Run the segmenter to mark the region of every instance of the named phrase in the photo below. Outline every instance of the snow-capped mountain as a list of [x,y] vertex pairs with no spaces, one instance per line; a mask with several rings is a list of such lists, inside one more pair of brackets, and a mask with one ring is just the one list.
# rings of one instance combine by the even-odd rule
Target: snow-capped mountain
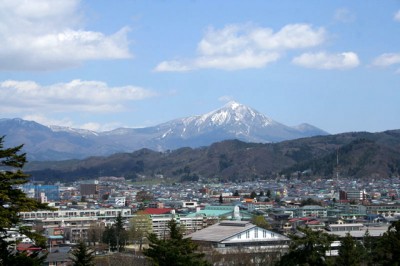
[[281,124],[251,108],[233,101],[228,103],[219,109],[202,115],[178,119],[162,124],[157,127],[160,133],[159,140],[175,139],[179,138],[185,140],[189,139],[192,141],[201,142],[201,139],[207,139],[208,144],[226,139],[238,139],[250,142],[273,142],[303,137],[307,137],[313,135],[325,135],[329,133],[311,126],[314,134],[309,134],[308,129],[303,127],[299,129]]
[[291,127],[281,124],[251,108],[236,102],[231,101],[218,110],[201,115],[177,119],[151,127],[143,128],[121,128],[106,132],[96,132],[80,129],[76,129],[58,126],[47,127],[32,121],[27,121],[20,119],[0,119],[0,135],[7,135],[5,141],[11,145],[23,144],[30,160],[58,160],[89,157],[88,156],[108,155],[117,152],[130,152],[143,148],[147,148],[160,151],[185,147],[193,147],[206,146],[219,141],[230,139],[238,139],[249,142],[267,143],[317,135],[326,135],[326,132],[308,124],[303,124],[296,127]]

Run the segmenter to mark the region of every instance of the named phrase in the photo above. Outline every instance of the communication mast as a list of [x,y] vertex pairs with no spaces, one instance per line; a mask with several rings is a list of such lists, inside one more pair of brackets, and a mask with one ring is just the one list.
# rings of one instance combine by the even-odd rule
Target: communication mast
[[340,174],[339,157],[339,148],[337,148],[336,155],[336,165],[335,169],[336,175],[336,188],[334,193],[336,193],[336,197],[334,197],[338,200],[340,200],[340,189],[339,178]]

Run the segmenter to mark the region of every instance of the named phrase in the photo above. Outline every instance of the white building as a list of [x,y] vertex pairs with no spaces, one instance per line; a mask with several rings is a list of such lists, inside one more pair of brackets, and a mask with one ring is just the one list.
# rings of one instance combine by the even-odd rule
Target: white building
[[224,254],[232,252],[238,249],[249,252],[257,251],[258,252],[279,252],[287,250],[290,239],[285,236],[275,232],[261,228],[247,221],[223,221],[188,235],[193,241],[203,246],[211,247],[220,253]]

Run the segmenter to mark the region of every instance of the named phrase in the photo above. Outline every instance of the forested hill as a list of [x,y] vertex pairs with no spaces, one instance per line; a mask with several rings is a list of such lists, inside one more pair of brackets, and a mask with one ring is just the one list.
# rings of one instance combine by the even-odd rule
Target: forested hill
[[338,157],[341,175],[358,178],[399,176],[400,172],[400,130],[392,130],[379,133],[356,132],[306,138],[269,144],[248,143],[236,140],[218,142],[206,147],[198,148],[181,148],[176,150],[164,152],[158,152],[147,149],[143,149],[130,153],[120,153],[105,157],[92,157],[82,160],[73,160],[53,162],[30,162],[25,170],[38,180],[66,181],[70,180],[96,178],[100,176],[124,176],[131,179],[145,179],[163,176],[166,179],[172,179],[179,181],[216,178],[221,181],[236,180],[249,180],[257,178],[271,178],[283,173],[287,175],[305,171],[309,174],[325,177],[333,177]]

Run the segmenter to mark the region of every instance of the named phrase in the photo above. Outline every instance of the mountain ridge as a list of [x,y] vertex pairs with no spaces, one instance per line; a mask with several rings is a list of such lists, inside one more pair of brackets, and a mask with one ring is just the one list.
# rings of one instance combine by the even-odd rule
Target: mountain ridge
[[344,177],[359,178],[384,178],[396,176],[400,177],[400,129],[376,133],[360,132],[344,133],[333,135],[311,137],[285,141],[277,143],[250,143],[237,140],[230,140],[214,143],[208,146],[196,148],[185,147],[174,150],[162,152],[147,149],[143,149],[130,153],[119,153],[108,156],[91,157],[83,160],[75,160],[52,162],[36,162],[28,163],[26,171],[37,180],[58,181],[69,181],[79,179],[89,179],[101,176],[123,176],[129,179],[138,180],[155,179],[163,175],[165,180],[182,181],[196,181],[200,180],[225,182],[275,178],[283,176],[288,177],[306,172],[314,176],[325,178],[331,178],[335,176],[338,157],[340,168],[340,175]]
[[120,128],[103,132],[98,132],[82,129],[59,126],[45,126],[33,121],[27,121],[19,118],[15,119],[0,119],[0,135],[7,135],[6,141],[12,145],[25,144],[24,148],[29,160],[53,160],[80,159],[95,155],[108,155],[119,152],[130,152],[144,148],[160,151],[189,147],[193,148],[210,145],[215,142],[232,139],[236,139],[247,142],[268,143],[318,135],[327,135],[328,133],[314,126],[306,124],[297,128],[284,125],[247,106],[231,101],[219,109],[200,115],[171,120],[154,126],[143,128]]

